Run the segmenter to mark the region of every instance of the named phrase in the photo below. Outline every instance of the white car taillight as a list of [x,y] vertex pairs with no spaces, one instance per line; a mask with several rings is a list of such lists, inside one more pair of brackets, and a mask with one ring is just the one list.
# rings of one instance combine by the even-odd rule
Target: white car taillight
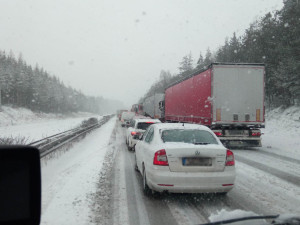
[[234,166],[235,164],[234,155],[232,151],[228,150],[227,149],[226,160],[225,166]]
[[131,134],[132,136],[137,135],[141,135],[141,133],[139,132],[132,131]]
[[160,150],[156,152],[155,151],[153,162],[154,165],[166,166],[170,165],[168,163],[168,161],[165,149],[162,149]]

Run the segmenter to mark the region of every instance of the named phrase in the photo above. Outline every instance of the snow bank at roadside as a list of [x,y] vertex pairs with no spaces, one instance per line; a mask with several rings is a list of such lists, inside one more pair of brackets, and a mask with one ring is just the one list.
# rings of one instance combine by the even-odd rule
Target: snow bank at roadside
[[102,167],[107,165],[106,153],[112,148],[112,143],[109,142],[116,122],[115,117],[101,127],[92,132],[79,142],[75,143],[72,148],[62,154],[49,159],[42,159],[42,213],[41,224],[57,225],[72,224],[95,224],[94,217],[94,211],[100,210],[101,205],[96,204],[95,198],[101,194],[103,198],[107,198],[105,190],[99,190],[99,182],[104,181],[100,178],[104,176]]
[[38,121],[43,121],[49,119],[61,119],[71,117],[86,117],[91,116],[94,114],[84,112],[74,113],[66,115],[60,114],[47,113],[39,112],[34,112],[28,109],[20,107],[15,107],[1,106],[0,109],[0,127],[6,126],[10,126],[22,124],[35,122]]
[[87,119],[91,117],[96,117],[100,120],[101,116],[89,113],[75,113],[67,115],[56,114],[36,113],[24,108],[14,108],[5,106],[1,106],[0,115],[0,138],[7,138],[24,139],[26,143],[29,143],[36,140],[61,132],[74,128],[80,125],[82,121]]
[[299,150],[300,142],[299,136],[300,132],[300,106],[294,106],[286,109],[281,108],[277,108],[266,113],[266,128],[261,130],[264,134],[262,138],[263,147],[265,147],[273,152],[278,152],[278,154],[286,152],[291,153],[290,157],[295,154],[300,156],[300,148]]
[[269,129],[271,133],[276,133],[277,131],[278,130],[288,132],[292,135],[294,136],[299,135],[300,131],[300,107],[294,106],[289,108],[285,109],[281,107],[275,109],[267,112],[266,115],[266,119],[267,121],[266,126],[272,128],[274,129]]

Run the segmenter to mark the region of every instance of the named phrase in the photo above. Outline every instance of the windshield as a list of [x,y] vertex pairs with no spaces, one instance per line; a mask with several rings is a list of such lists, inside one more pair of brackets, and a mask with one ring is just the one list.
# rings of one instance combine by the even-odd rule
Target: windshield
[[217,140],[214,137],[214,136],[207,131],[197,130],[176,129],[175,129],[171,129],[173,130],[163,130],[161,136],[162,140],[165,142],[180,142],[198,144],[218,144]]

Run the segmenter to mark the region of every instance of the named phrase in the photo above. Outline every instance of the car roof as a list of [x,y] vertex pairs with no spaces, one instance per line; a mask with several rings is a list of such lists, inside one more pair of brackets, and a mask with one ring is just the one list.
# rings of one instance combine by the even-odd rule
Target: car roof
[[152,125],[159,129],[194,129],[205,130],[209,131],[211,130],[207,127],[202,125],[197,124],[181,123],[161,123]]
[[132,114],[136,114],[133,112],[129,111],[125,111],[121,113],[123,114],[121,115]]
[[156,122],[160,123],[162,122],[158,119],[146,118],[138,118],[134,120],[137,122]]

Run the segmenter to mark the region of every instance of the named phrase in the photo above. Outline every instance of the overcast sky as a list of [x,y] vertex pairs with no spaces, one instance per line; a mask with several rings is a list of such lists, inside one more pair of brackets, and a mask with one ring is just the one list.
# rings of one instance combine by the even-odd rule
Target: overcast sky
[[223,44],[226,37],[231,37],[234,31],[240,36],[251,22],[268,12],[283,8],[282,0],[150,0],[146,1],[138,0],[84,0],[80,1],[72,0],[1,0],[0,5],[0,49],[8,52],[12,50],[16,56],[21,52],[26,62],[34,66],[38,64],[51,74],[60,78],[65,84],[81,90],[86,94],[119,100],[128,106],[138,101],[158,78],[161,70],[168,70],[173,74],[177,73],[179,64],[183,56],[191,52],[195,63],[201,51],[204,56],[208,47],[213,51]]

